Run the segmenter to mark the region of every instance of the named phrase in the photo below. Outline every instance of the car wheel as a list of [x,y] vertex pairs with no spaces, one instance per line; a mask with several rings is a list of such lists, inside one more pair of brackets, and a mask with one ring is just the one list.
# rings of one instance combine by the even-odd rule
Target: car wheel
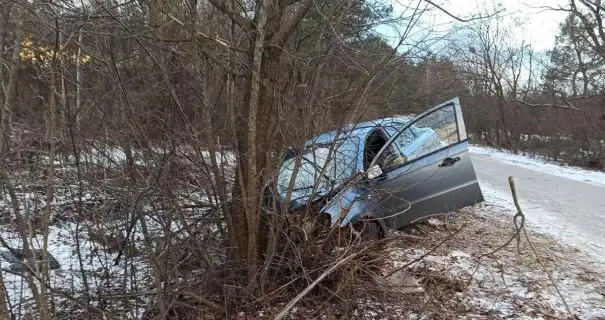
[[358,235],[361,241],[366,242],[378,241],[384,239],[385,237],[383,230],[378,222],[366,218],[354,224],[354,228]]

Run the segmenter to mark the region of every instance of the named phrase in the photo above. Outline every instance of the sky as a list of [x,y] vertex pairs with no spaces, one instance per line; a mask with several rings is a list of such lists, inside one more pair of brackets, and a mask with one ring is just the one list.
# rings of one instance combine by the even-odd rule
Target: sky
[[[566,13],[544,9],[545,6],[557,7],[566,5],[568,0],[446,0],[432,0],[443,8],[458,17],[466,19],[471,18],[482,12],[494,12],[500,10],[504,21],[510,31],[511,41],[531,43],[534,50],[543,52],[552,48],[554,44],[559,25],[566,17]],[[428,6],[432,9],[421,18],[422,27],[418,34],[430,33],[432,37],[447,36],[454,28],[464,27],[464,23],[459,22],[434,7]],[[414,0],[390,0],[397,15],[405,11],[405,5],[418,3]],[[380,27],[377,31],[394,42],[398,26]]]

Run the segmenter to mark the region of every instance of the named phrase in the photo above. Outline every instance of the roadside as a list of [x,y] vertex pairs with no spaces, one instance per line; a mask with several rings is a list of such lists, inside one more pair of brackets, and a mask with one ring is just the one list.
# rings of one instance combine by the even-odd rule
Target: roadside
[[489,148],[479,147],[472,147],[473,162],[486,202],[499,205],[512,215],[514,207],[507,180],[508,176],[513,176],[516,181],[520,201],[532,230],[549,235],[562,242],[576,247],[589,254],[594,262],[605,263],[605,235],[602,231],[605,227],[605,173],[566,166],[559,166],[542,160],[506,153]]
[[590,170],[579,167],[562,164],[547,160],[541,156],[532,157],[515,154],[484,146],[472,145],[469,150],[473,155],[492,159],[501,162],[514,165],[528,169],[560,177],[577,181],[590,183],[596,185],[605,186],[605,172],[596,170]]
[[[550,273],[574,316],[584,319],[605,319],[605,281],[601,276],[603,269],[589,262],[589,258],[584,253],[562,244],[550,237],[528,230],[529,237],[536,250],[537,257],[523,236],[518,244],[515,239],[507,246],[498,250],[515,232],[512,216],[508,215],[505,208],[488,202],[461,210],[455,219],[434,219],[412,228],[412,232],[422,234],[430,239],[415,242],[403,241],[393,248],[394,264],[404,263],[424,254],[456,230],[461,230],[427,257],[410,267],[410,272],[420,278],[427,294],[406,302],[413,311],[428,318],[475,318],[479,317],[512,318],[571,318],[546,272],[538,262],[538,257]],[[493,254],[484,256],[496,250]]]
[[[580,189],[559,184],[558,179],[599,188],[600,178],[584,175],[590,182],[550,174],[551,182],[538,181],[538,187],[529,185],[520,173],[549,175],[539,169],[531,169],[532,163],[523,164],[523,158],[513,158],[508,163],[492,152],[485,160],[474,161],[486,201],[440,218],[433,218],[400,231],[393,232],[384,253],[380,272],[384,274],[409,263],[402,275],[412,275],[419,285],[412,287],[400,287],[401,282],[393,281],[387,289],[365,282],[362,295],[351,299],[335,294],[333,298],[311,303],[305,300],[293,308],[289,316],[294,319],[465,319],[506,318],[557,319],[572,318],[525,238],[521,238],[518,251],[516,240],[491,255],[486,255],[502,246],[515,232],[512,219],[514,212],[506,177],[511,174],[519,179],[519,195],[528,220],[528,231],[539,258],[553,277],[573,316],[580,319],[605,319],[605,280],[601,276],[605,268],[581,247],[561,236],[577,236],[567,222],[576,222],[578,215],[566,217],[565,212],[539,211],[539,205],[548,209],[549,203],[534,203],[535,197],[527,188],[548,191],[559,185],[558,191],[573,190],[566,195],[573,198]],[[114,266],[116,254],[110,231],[124,231],[129,222],[124,214],[96,225],[93,221],[74,219],[70,199],[74,199],[73,188],[59,188],[53,225],[49,230],[49,251],[61,262],[61,269],[52,272],[51,281],[54,288],[72,294],[82,292],[85,274],[91,291],[103,290],[107,279],[119,279],[124,287],[106,289],[118,292],[139,292],[140,288],[147,288],[150,269],[143,258],[144,247],[141,242],[143,235],[136,231],[133,236],[135,240],[120,266]],[[8,271],[2,273],[11,306],[19,310],[28,310],[31,304],[30,293],[22,278]],[[104,210],[113,211],[111,203],[97,203],[95,199],[109,198],[102,192],[87,185],[87,206],[97,219]],[[234,317],[244,319],[270,319],[285,306],[277,303]],[[138,296],[124,304],[123,318],[140,318],[148,301]],[[173,234],[186,237],[188,228],[199,231],[208,221],[201,220],[184,227],[175,222],[170,223]],[[0,234],[9,244],[19,247],[19,237],[10,226],[2,226]],[[37,199],[43,197],[21,185],[22,198]],[[156,229],[157,221],[144,220],[150,231]],[[486,179],[485,169],[495,171],[493,178]],[[553,195],[554,200],[564,201],[565,193]],[[201,209],[189,209],[196,217],[205,212]],[[0,204],[0,211],[9,211],[5,202]],[[58,306],[66,303],[65,299],[57,297]],[[500,172],[494,168],[511,165]],[[0,260],[0,267],[10,267]],[[117,304],[113,311],[122,311]],[[80,259],[88,264],[79,265]],[[598,237],[592,243],[599,244]]]
[[[488,202],[463,209],[444,217],[430,219],[411,226],[404,230],[392,232],[385,251],[386,257],[381,274],[403,267],[389,287],[373,289],[368,286],[364,287],[364,295],[347,302],[341,300],[323,301],[321,306],[305,304],[293,308],[288,319],[513,319],[605,319],[605,281],[602,277],[603,268],[590,263],[585,253],[563,244],[548,236],[528,230],[528,235],[535,250],[535,254],[523,234],[517,248],[517,241],[513,240],[509,245],[502,247],[515,233],[512,217],[506,213],[506,208]],[[280,304],[249,314],[240,313],[238,319],[271,319],[284,305]],[[571,313],[567,309],[546,271],[550,273]],[[545,269],[538,261],[538,256]]]
[[[335,304],[327,315],[312,308],[300,307],[290,317],[326,319],[347,318],[370,319],[564,319],[605,319],[605,282],[603,278],[605,254],[601,245],[605,240],[602,231],[605,218],[600,213],[605,206],[605,197],[605,173],[555,164],[547,161],[511,154],[488,148],[472,146],[471,150],[475,167],[486,201],[443,218],[426,220],[405,230],[390,233],[393,239],[387,248],[388,258],[384,272],[409,264],[402,273],[414,277],[418,285],[409,287],[411,281],[399,281],[408,287],[395,287],[391,293],[358,299],[354,307],[340,312],[341,307]],[[506,246],[502,247],[515,233],[513,218],[515,210],[507,179],[511,175],[515,177],[522,208],[526,216],[526,229],[535,252],[531,248],[523,234],[518,244],[516,239]]]

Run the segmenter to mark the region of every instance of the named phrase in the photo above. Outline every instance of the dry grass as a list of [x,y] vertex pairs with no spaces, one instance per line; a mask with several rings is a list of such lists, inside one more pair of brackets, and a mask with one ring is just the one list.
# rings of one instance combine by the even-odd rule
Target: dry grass
[[[552,274],[571,308],[573,314],[569,315],[526,241],[514,242],[504,248],[500,248],[515,232],[511,216],[500,214],[487,204],[467,208],[443,217],[420,222],[403,230],[393,232],[380,253],[383,258],[379,269],[372,275],[379,278],[404,265],[411,264],[405,270],[408,276],[413,276],[423,288],[421,292],[410,293],[388,281],[377,281],[371,276],[357,282],[355,294],[322,300],[317,296],[309,297],[293,308],[286,318],[293,319],[492,319],[509,318],[568,319],[602,319],[598,310],[605,312],[605,282],[600,278],[599,266],[590,263],[587,257],[575,249],[562,245],[552,238],[540,234],[530,233],[531,240],[544,265]],[[238,313],[237,319],[269,319],[284,307],[284,303],[278,303],[259,311]]]

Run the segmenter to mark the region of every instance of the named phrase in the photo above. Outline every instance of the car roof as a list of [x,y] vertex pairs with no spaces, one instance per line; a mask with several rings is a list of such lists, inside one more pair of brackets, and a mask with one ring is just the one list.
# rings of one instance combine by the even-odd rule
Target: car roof
[[397,116],[366,121],[354,124],[350,124],[340,129],[327,132],[310,139],[305,144],[306,148],[316,145],[323,145],[332,143],[337,139],[356,137],[364,141],[369,134],[378,127],[396,126],[400,126],[404,125],[412,119],[410,116]]

